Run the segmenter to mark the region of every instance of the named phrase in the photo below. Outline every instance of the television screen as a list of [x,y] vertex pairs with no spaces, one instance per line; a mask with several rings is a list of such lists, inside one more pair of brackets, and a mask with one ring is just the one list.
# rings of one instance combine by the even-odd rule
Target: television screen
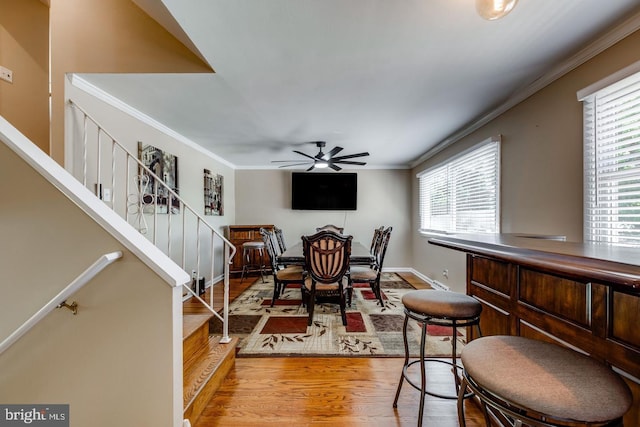
[[292,209],[297,210],[357,210],[357,173],[312,173],[294,172],[292,175]]

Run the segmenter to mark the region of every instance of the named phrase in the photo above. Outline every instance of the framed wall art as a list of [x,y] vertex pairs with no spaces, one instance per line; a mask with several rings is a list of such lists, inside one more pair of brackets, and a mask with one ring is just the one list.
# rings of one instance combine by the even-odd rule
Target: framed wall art
[[205,215],[212,215],[223,216],[223,176],[219,174],[212,174],[210,170],[204,168],[204,211]]
[[153,172],[163,182],[157,182],[154,176],[141,168],[140,175],[140,182],[144,183],[139,189],[144,206],[144,213],[153,213],[156,205],[159,213],[168,213],[169,206],[171,206],[171,213],[179,213],[180,209],[179,201],[170,193],[169,188],[177,194],[178,192],[178,161],[177,157],[158,148],[151,145],[144,144],[140,140],[138,143],[138,152],[139,158],[143,164]]

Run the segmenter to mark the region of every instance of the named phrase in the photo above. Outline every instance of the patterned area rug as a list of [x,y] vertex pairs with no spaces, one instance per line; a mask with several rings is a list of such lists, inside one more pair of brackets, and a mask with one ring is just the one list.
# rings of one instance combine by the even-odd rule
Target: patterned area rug
[[[308,317],[306,309],[301,306],[301,288],[289,285],[274,307],[270,307],[274,284],[268,279],[264,283],[259,279],[230,305],[230,335],[240,337],[238,357],[309,356],[329,356],[404,357],[402,330],[404,318],[401,296],[414,288],[395,273],[384,273],[381,284],[385,306],[380,307],[368,284],[355,284],[351,308],[347,306],[347,327],[342,325],[339,306],[335,304],[316,304],[312,326],[307,326]],[[427,354],[435,356],[451,356],[451,328],[429,325],[428,331]],[[416,357],[419,352],[420,326],[410,319],[408,331],[410,353]],[[220,334],[220,322],[214,319],[211,325],[211,334]],[[464,330],[460,329],[458,333],[458,351],[465,343]]]

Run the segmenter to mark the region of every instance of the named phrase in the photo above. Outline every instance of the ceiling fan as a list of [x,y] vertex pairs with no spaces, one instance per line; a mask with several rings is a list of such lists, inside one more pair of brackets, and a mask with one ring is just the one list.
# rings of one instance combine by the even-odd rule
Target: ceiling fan
[[317,167],[319,169],[328,167],[336,171],[340,171],[342,168],[336,164],[343,164],[363,166],[367,164],[365,162],[353,161],[347,160],[353,158],[369,156],[369,152],[363,152],[349,155],[335,156],[344,149],[338,146],[335,147],[325,154],[322,149],[326,146],[326,141],[316,141],[314,142],[320,151],[314,156],[309,155],[297,150],[293,150],[294,153],[304,156],[307,159],[272,161],[272,163],[289,163],[278,167],[280,168],[307,165],[311,165],[306,171],[310,171]]

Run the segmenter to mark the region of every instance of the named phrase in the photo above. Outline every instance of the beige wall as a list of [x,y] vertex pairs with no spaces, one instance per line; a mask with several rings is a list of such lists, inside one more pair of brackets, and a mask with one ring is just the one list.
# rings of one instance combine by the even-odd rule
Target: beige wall
[[[576,100],[577,91],[640,59],[640,32],[636,32],[617,44],[545,88],[473,133],[412,170],[413,196],[412,222],[414,230],[418,230],[418,184],[415,174],[493,135],[502,134],[501,219],[502,232],[553,234],[566,235],[569,241],[582,241],[583,201],[582,174],[582,104]],[[435,247],[427,243],[427,237],[413,233],[413,264],[418,271],[442,281],[449,286],[461,291],[465,289],[465,262],[460,253]],[[442,278],[442,269],[448,269],[451,274],[449,280]]]
[[48,32],[49,8],[39,0],[0,0],[0,65],[13,71],[13,84],[0,80],[0,116],[4,117],[44,151],[49,152],[49,94],[48,81],[49,59],[49,37]]
[[180,301],[180,289],[172,288],[9,149],[0,142],[0,192],[4,198],[0,213],[0,233],[4,242],[0,256],[0,267],[3,277],[0,287],[0,341],[4,338],[103,254],[118,250],[123,251],[124,257],[106,269],[69,299],[80,304],[77,316],[64,309],[55,310],[0,357],[0,403],[70,403],[71,425],[82,426],[150,425],[169,426],[181,419],[181,413],[174,414],[174,346],[181,346],[174,342],[174,314],[174,300]]
[[315,233],[315,227],[331,223],[345,227],[345,232],[354,236],[354,240],[369,246],[374,229],[382,225],[394,227],[384,264],[385,268],[403,268],[411,266],[410,246],[404,243],[410,241],[412,233],[409,220],[410,204],[410,175],[408,170],[357,170],[358,176],[358,207],[356,211],[303,211],[291,209],[291,170],[237,170],[236,175],[236,224],[274,224],[282,228],[288,245],[298,242],[303,234]]
[[51,30],[52,108],[52,132],[51,155],[57,162],[62,164],[64,160],[64,77],[66,73],[89,73],[104,72],[127,73],[205,73],[214,71],[180,42],[129,0],[51,0],[50,24]]

